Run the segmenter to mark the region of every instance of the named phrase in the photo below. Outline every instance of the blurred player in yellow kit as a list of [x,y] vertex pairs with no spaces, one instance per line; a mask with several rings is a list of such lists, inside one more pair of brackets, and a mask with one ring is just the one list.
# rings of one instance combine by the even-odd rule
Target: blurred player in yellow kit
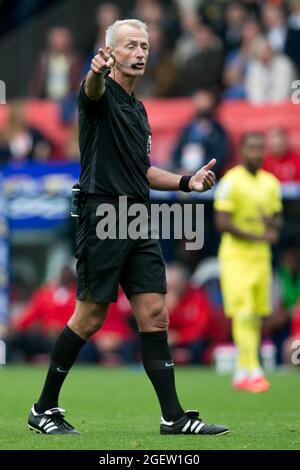
[[215,193],[216,226],[222,235],[219,251],[219,256],[221,271],[221,284],[226,314],[232,318],[232,333],[234,341],[238,349],[238,356],[235,374],[233,380],[233,387],[238,390],[245,390],[255,393],[268,391],[270,385],[265,377],[259,361],[259,351],[261,332],[261,319],[271,313],[271,244],[278,242],[282,220],[281,215],[282,205],[280,193],[280,185],[275,177],[261,169],[263,160],[264,144],[263,136],[255,131],[244,135],[241,141],[241,164],[228,171],[220,181]]

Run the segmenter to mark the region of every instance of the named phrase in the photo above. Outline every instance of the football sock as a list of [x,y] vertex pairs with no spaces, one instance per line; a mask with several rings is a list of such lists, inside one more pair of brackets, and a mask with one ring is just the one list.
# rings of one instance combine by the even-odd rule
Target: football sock
[[249,374],[247,370],[248,369],[243,369],[239,367],[237,367],[234,374],[234,381],[236,381],[238,382],[243,380],[247,378],[248,378]]
[[80,350],[86,341],[76,334],[67,325],[61,333],[55,343],[52,351],[50,364],[43,389],[40,397],[34,409],[39,413],[41,413],[47,410],[58,406],[58,398],[61,387]]
[[175,384],[174,365],[171,356],[167,339],[167,331],[163,331],[159,332],[140,332],[141,344],[141,351],[142,361],[146,372],[156,392],[160,405],[163,418],[168,421],[175,421],[183,417],[185,413],[180,404],[177,396]]
[[264,376],[264,372],[260,366],[259,368],[252,370],[250,374],[250,378],[252,379],[256,379],[262,377],[260,376]]

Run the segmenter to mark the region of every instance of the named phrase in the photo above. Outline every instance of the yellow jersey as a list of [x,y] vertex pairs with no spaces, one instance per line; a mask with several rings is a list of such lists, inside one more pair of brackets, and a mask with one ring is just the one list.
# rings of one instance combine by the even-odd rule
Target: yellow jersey
[[[262,220],[262,216],[272,216],[273,214],[281,212],[282,208],[280,185],[277,179],[269,173],[261,169],[257,171],[255,175],[250,172],[242,165],[238,165],[227,172],[217,186],[215,193],[214,209],[218,211],[230,212],[232,215],[232,222],[240,229],[247,232],[258,235],[262,235],[265,230],[265,226]],[[233,257],[242,257],[243,261],[257,259],[266,259],[270,260],[271,253],[270,244],[266,242],[254,241],[250,241],[239,238],[227,232],[222,234],[219,254],[221,261],[226,261]]]

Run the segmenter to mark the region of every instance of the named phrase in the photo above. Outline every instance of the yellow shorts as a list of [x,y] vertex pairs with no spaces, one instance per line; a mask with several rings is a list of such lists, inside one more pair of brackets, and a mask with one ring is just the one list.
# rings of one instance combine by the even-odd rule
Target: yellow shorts
[[262,316],[266,316],[270,314],[271,310],[271,282],[272,276],[271,263],[267,261],[261,260],[248,262],[234,259],[228,260],[224,261],[222,259],[220,263],[221,273],[220,279],[225,312],[227,316],[232,317],[237,314],[251,315],[256,314]]

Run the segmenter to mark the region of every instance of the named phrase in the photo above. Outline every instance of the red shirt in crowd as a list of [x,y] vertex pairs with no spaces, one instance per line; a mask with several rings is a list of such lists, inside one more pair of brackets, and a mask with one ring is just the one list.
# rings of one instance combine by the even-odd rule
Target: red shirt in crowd
[[285,182],[300,181],[300,155],[292,151],[288,151],[283,157],[279,158],[276,156],[269,154],[265,156],[263,165],[263,169],[271,173],[278,178],[279,182]]
[[169,329],[176,332],[176,339],[175,344],[179,346],[195,342],[202,338],[207,336],[211,315],[211,306],[206,293],[202,290],[198,289],[189,288],[186,292],[175,308],[169,312],[170,316]]
[[76,288],[75,283],[70,289],[60,285],[56,282],[52,281],[37,289],[34,293],[29,303],[24,311],[17,319],[13,321],[12,328],[18,331],[24,331],[36,327],[42,332],[46,334],[51,333],[56,333],[64,327],[74,312],[76,299]]
[[94,338],[98,338],[103,334],[105,334],[109,332],[119,334],[124,340],[131,339],[134,335],[133,331],[129,324],[129,319],[132,314],[131,311],[131,307],[129,302],[123,291],[119,288],[118,301],[110,305],[108,313],[103,326],[94,336]]
[[299,302],[295,310],[293,318],[292,317],[291,333],[293,337],[296,336],[300,336],[300,302]]

